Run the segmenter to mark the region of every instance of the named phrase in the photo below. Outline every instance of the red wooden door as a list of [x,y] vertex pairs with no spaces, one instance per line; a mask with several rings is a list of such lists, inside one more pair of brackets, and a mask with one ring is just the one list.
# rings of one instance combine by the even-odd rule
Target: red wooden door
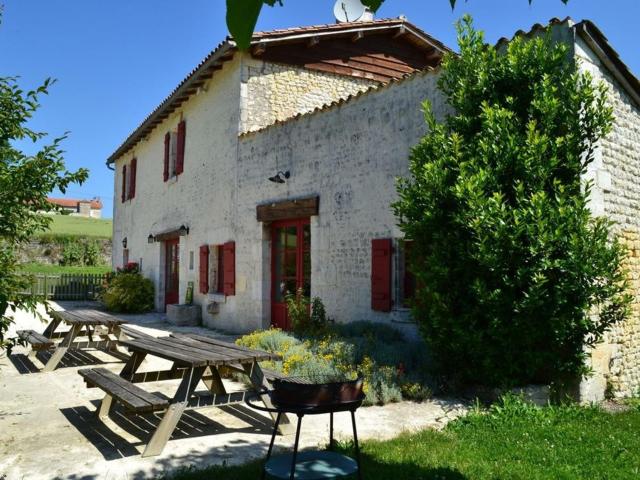
[[165,241],[165,257],[166,261],[165,270],[165,306],[169,304],[175,304],[179,303],[179,239],[177,238]]
[[300,288],[306,297],[310,297],[311,281],[311,270],[310,247],[311,236],[309,218],[290,220],[274,222],[271,227],[272,231],[272,283],[271,306],[271,322],[273,326],[287,330],[291,328],[287,313],[285,295],[289,293],[295,294]]

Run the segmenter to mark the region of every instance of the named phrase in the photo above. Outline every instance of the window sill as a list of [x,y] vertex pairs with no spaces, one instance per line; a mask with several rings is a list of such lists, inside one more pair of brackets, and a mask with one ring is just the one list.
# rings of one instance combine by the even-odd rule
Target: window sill
[[399,307],[392,309],[390,319],[392,323],[401,324],[416,324],[415,320],[411,316],[411,309],[406,307]]
[[220,293],[208,293],[208,300],[217,302],[218,303],[226,303],[226,297],[224,294]]

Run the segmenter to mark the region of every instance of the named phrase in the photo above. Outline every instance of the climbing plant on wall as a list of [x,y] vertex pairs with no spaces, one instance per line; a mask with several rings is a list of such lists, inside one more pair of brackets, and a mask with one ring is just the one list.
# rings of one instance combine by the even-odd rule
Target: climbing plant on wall
[[411,152],[409,177],[398,181],[399,201],[393,205],[402,231],[414,241],[410,263],[419,285],[413,311],[440,374],[460,382],[501,387],[534,383],[566,381],[586,372],[584,347],[596,344],[610,327],[627,316],[629,302],[622,262],[626,253],[610,231],[610,222],[603,218],[593,218],[587,205],[591,185],[582,176],[594,159],[598,140],[611,130],[612,110],[607,104],[605,87],[577,69],[565,45],[552,42],[550,35],[533,38],[517,37],[508,44],[496,47],[486,44],[468,16],[458,24],[459,55],[446,55],[438,85],[453,111],[442,124],[436,120],[428,102],[424,106],[428,132]]

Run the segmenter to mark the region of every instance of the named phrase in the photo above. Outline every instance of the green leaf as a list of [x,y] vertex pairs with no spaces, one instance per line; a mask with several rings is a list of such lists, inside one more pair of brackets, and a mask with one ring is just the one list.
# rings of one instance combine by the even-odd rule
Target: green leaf
[[364,0],[361,2],[373,12],[376,12],[384,1],[385,0]]
[[252,36],[263,4],[263,0],[226,0],[227,7],[226,22],[230,33],[233,37],[240,50],[247,50],[250,45]]

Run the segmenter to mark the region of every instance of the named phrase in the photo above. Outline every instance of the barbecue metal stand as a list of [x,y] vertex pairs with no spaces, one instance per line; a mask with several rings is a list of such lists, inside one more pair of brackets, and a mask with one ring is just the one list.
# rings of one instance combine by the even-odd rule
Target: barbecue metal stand
[[[252,408],[263,411],[277,414],[267,455],[261,475],[262,480],[268,475],[272,478],[288,480],[319,480],[339,478],[354,474],[361,480],[360,456],[355,417],[355,410],[361,406],[364,396],[354,401],[308,406],[283,405],[272,401],[274,407],[267,407],[262,404],[255,404],[252,400],[264,395],[271,395],[272,391],[268,391],[246,399],[246,403]],[[329,451],[307,451],[298,453],[299,441],[302,419],[306,415],[328,414],[330,415],[330,428]],[[334,442],[333,435],[333,413],[350,411],[354,437],[355,459],[332,451]],[[294,449],[292,453],[271,457],[273,447],[281,416],[286,413],[297,414],[297,425],[295,437]]]

